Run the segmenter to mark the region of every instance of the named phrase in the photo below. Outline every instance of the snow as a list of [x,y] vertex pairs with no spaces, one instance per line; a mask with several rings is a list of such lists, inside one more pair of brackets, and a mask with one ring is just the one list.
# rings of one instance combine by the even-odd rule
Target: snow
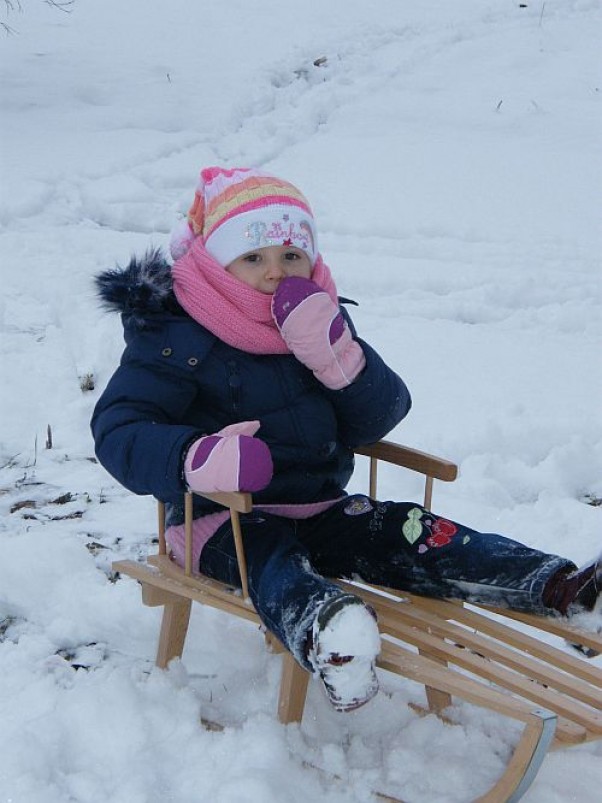
[[[418,3],[307,0],[290,6],[273,0],[163,3],[76,0],[70,15],[33,0],[7,20],[18,33],[2,37],[0,252],[2,256],[0,456],[0,799],[12,803],[163,803],[275,803],[371,801],[370,788],[385,788],[414,803],[461,803],[482,794],[502,770],[517,735],[516,727],[494,715],[458,704],[453,727],[417,715],[406,703],[422,700],[420,687],[383,674],[377,699],[347,716],[330,710],[317,683],[311,683],[304,725],[281,727],[275,717],[280,659],[268,653],[254,627],[196,607],[183,660],[164,672],[152,666],[161,611],[143,607],[134,581],[111,581],[110,561],[154,551],[154,501],[129,495],[94,462],[88,423],[93,405],[120,358],[122,343],[119,319],[100,310],[91,284],[94,274],[152,246],[166,246],[171,226],[191,201],[199,168],[213,164],[257,165],[299,184],[314,205],[323,252],[342,293],[361,302],[353,313],[358,329],[407,380],[414,397],[414,410],[393,435],[404,442],[459,462],[460,481],[435,488],[435,510],[480,529],[499,531],[581,563],[601,549],[600,507],[587,503],[602,498],[600,208],[602,182],[599,49],[600,3],[595,0],[504,0],[424,0]],[[601,747],[599,742],[549,755],[526,799],[531,803],[599,800]],[[381,497],[419,498],[419,481],[391,470],[381,472]],[[221,734],[201,728],[200,716],[229,724]],[[365,465],[350,489],[365,490]],[[339,781],[306,765],[309,761],[341,776]]]
[[327,612],[327,603],[321,608],[313,627],[313,647],[308,657],[315,670],[319,671],[325,686],[329,691],[329,699],[336,702],[338,710],[349,710],[371,699],[377,692],[379,684],[375,672],[374,663],[381,650],[381,639],[376,622],[371,612],[364,605],[350,604],[332,614]]

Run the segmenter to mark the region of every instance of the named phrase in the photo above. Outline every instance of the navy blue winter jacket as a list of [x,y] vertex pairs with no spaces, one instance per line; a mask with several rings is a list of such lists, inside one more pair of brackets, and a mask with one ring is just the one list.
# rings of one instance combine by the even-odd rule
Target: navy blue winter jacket
[[[360,340],[366,359],[366,368],[352,384],[341,390],[328,390],[292,355],[254,355],[229,346],[192,319],[179,305],[172,292],[170,266],[158,251],[133,260],[127,268],[108,271],[96,278],[103,304],[122,313],[126,346],[120,365],[97,403],[91,423],[98,459],[117,480],[134,493],[152,495],[171,504],[168,524],[178,523],[182,520],[183,462],[187,447],[197,438],[239,421],[260,420],[261,427],[257,434],[269,447],[274,465],[274,475],[269,487],[253,496],[258,503],[299,503],[320,501],[340,496],[353,471],[353,447],[381,439],[409,412],[411,401],[405,384],[364,341]],[[212,503],[195,496],[195,516],[218,509]]]

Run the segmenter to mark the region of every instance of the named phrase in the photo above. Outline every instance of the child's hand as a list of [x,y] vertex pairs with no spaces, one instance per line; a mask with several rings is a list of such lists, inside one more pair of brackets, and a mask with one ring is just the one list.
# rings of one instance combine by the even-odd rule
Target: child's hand
[[352,383],[365,366],[365,359],[361,346],[353,339],[349,328],[338,307],[326,292],[311,280],[299,277],[287,277],[280,282],[272,299],[272,315],[285,342],[297,359],[312,370],[317,379],[330,389],[340,389]]
[[184,472],[186,482],[191,490],[201,492],[227,492],[234,491],[255,492],[267,487],[273,475],[273,465],[269,449],[263,441],[253,436],[260,426],[258,421],[230,425],[214,434],[199,438],[189,448],[185,457]]

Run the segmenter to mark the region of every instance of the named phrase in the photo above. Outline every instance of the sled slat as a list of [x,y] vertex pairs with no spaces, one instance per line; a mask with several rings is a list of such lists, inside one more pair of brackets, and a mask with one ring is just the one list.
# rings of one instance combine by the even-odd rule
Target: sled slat
[[426,683],[452,695],[456,695],[469,702],[523,722],[529,722],[534,708],[531,704],[501,692],[448,667],[444,667],[432,660],[399,645],[383,639],[381,652],[377,662],[379,667],[395,672],[422,684]]
[[[452,641],[452,645],[459,644],[491,661],[495,661],[523,674],[530,680],[555,689],[567,695],[574,697],[598,710],[602,710],[602,694],[597,687],[557,669],[556,665],[557,651],[550,647],[546,655],[549,663],[535,660],[528,655],[517,650],[508,648],[505,643],[452,624],[448,621],[443,623],[435,616],[412,610],[412,606],[406,606],[401,610],[393,611],[389,609],[383,614],[385,618],[384,624],[396,635],[403,630],[404,638],[413,638],[412,629],[422,628],[429,637],[435,635]],[[403,618],[408,621],[409,627],[402,624]],[[499,633],[498,638],[502,638],[506,633]]]
[[602,734],[602,718],[591,709],[568,696],[559,693],[531,680],[520,673],[505,668],[463,646],[459,647],[448,643],[416,628],[399,624],[395,630],[395,635],[407,642],[412,643],[430,655],[446,660],[520,696],[569,719],[586,728],[593,734]]
[[442,600],[432,600],[412,595],[406,595],[415,606],[463,624],[493,636],[502,638],[507,644],[535,657],[552,662],[556,667],[576,676],[589,683],[602,688],[602,673],[599,667],[574,655],[566,653],[528,634],[521,632],[507,623],[500,622],[487,615],[488,611],[511,620],[520,621],[532,627],[602,651],[602,634],[597,634],[583,630],[547,617],[530,615],[517,615],[517,612],[479,606],[483,612],[473,611],[458,603]]
[[204,582],[205,578],[199,578],[200,582],[195,588],[194,576],[187,578],[190,582],[184,582],[184,572],[180,569],[180,578],[176,580],[164,574],[163,569],[156,571],[149,567],[134,561],[125,560],[113,563],[114,570],[131,577],[143,583],[147,583],[171,592],[181,597],[199,602],[260,624],[259,617],[251,606],[245,603],[242,597],[225,585],[221,589],[217,589],[215,581]]

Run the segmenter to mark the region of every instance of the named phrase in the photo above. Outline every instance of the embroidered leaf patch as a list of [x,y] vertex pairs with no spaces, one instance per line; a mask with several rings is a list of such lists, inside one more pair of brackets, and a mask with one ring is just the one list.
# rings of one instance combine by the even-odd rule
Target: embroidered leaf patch
[[424,512],[419,508],[413,508],[408,513],[408,518],[402,527],[402,532],[407,541],[411,544],[414,544],[420,537],[422,533],[422,526],[420,519]]

